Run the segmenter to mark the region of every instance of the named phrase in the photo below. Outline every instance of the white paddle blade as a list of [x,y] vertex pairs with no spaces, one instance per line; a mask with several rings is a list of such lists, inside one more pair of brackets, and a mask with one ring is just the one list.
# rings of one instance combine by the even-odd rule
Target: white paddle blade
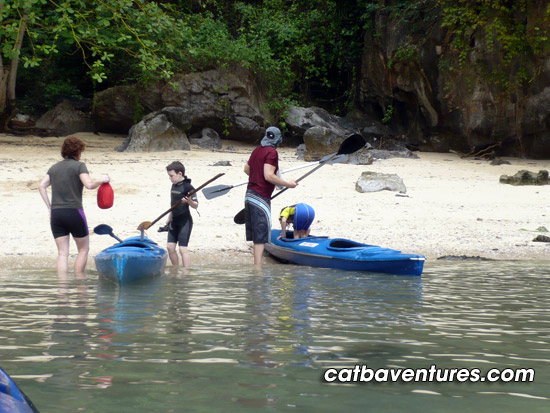
[[346,163],[348,160],[348,156],[344,154],[340,154],[342,155],[338,155],[332,159],[327,162],[327,164],[342,163]]
[[234,186],[222,185],[217,185],[215,186],[207,187],[202,190],[202,192],[206,199],[209,200],[216,197],[223,195],[224,195],[230,191],[233,187]]

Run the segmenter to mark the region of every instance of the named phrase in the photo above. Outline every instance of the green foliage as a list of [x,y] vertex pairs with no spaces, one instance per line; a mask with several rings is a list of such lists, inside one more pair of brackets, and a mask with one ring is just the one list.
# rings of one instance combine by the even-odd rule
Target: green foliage
[[[24,113],[40,115],[53,107],[65,99],[78,100],[91,96],[93,92],[93,85],[85,75],[87,69],[78,55],[68,53],[68,49],[59,46],[58,52],[40,58],[40,65],[35,67],[20,68],[16,88],[18,100],[18,106]],[[22,48],[22,54],[31,55],[28,45]]]
[[[79,65],[95,85],[102,88],[126,81],[146,81],[151,79],[170,78],[175,72],[196,71],[237,63],[252,70],[260,83],[266,86],[270,99],[277,100],[279,105],[298,96],[325,98],[328,104],[342,105],[348,103],[354,79],[349,73],[355,73],[359,64],[363,41],[363,31],[373,5],[369,1],[289,0],[266,0],[260,3],[250,1],[230,2],[219,0],[166,0],[158,3],[145,0],[64,0],[60,2],[45,0],[16,0],[1,9],[2,23],[0,33],[2,58],[9,61],[19,55],[14,45],[23,15],[28,14],[25,46],[21,50],[22,71],[26,71],[24,79],[28,80],[34,69],[42,66],[46,62],[57,63],[62,74],[64,65],[62,56],[75,56],[83,62]],[[60,77],[70,84],[80,83],[79,78]]]
[[[281,116],[289,104],[321,104],[334,111],[346,111],[354,102],[365,33],[375,39],[382,31],[374,25],[376,15],[386,16],[392,23],[408,29],[413,39],[429,24],[439,17],[452,38],[452,51],[442,56],[438,64],[440,70],[483,77],[503,93],[511,93],[529,84],[550,48],[550,11],[540,6],[540,13],[525,15],[534,5],[528,0],[285,0],[242,1],[206,0],[61,0],[0,0],[0,53],[5,68],[14,59],[20,58],[18,95],[26,107],[42,110],[65,97],[89,97],[93,91],[126,82],[147,82],[162,78],[169,79],[177,72],[196,71],[239,64],[251,71],[268,95],[268,109]],[[418,47],[405,37],[388,62],[390,69],[398,62],[412,62],[418,58]],[[478,46],[488,49],[500,63],[497,68],[473,57]],[[24,44],[19,50],[16,46],[17,36],[26,24]],[[388,104],[384,118],[391,119],[393,108]]]
[[51,65],[44,61],[41,66],[32,70],[22,71],[18,84],[17,93],[19,97],[18,106],[24,113],[41,115],[65,99],[78,100],[82,99],[87,95],[92,94],[86,84],[78,81],[78,71]]
[[[19,59],[21,78],[29,81],[19,89],[26,89],[33,84],[65,94],[77,87],[86,73],[94,84],[105,83],[113,73],[118,74],[120,80],[127,78],[146,80],[152,78],[171,78],[179,58],[179,51],[186,40],[180,36],[181,23],[177,20],[170,5],[162,5],[144,0],[100,0],[92,2],[85,0],[64,0],[60,2],[41,0],[14,0],[9,2],[0,1],[0,22],[1,58],[5,68]],[[57,65],[58,80],[41,86],[39,81],[31,79],[37,68],[53,64]],[[80,72],[67,78],[62,75],[70,71],[70,66],[77,58]],[[22,48],[18,43],[18,36],[21,32],[25,35]],[[120,75],[121,66],[127,74]]]
[[393,56],[389,59],[387,64],[390,69],[395,63],[408,61],[409,62],[413,61],[418,60],[418,48],[414,45],[406,45],[398,48],[395,52]]
[[[494,85],[504,94],[515,93],[527,85],[538,72],[540,63],[535,57],[542,57],[550,51],[550,16],[548,8],[532,15],[538,5],[528,0],[517,0],[513,1],[499,0],[437,0],[437,4],[441,7],[443,26],[452,32],[452,45],[456,63],[448,65],[449,70],[459,71],[467,67],[476,71],[476,75],[483,76],[488,83]],[[482,41],[483,47],[498,58],[498,68],[490,72],[484,69],[485,62],[473,59],[473,53]],[[527,20],[527,11],[532,12]]]
[[381,123],[386,123],[390,121],[392,117],[394,108],[392,104],[388,104],[384,109],[384,115],[381,121],[383,122]]
[[[365,2],[348,1],[306,0],[285,1],[277,0],[265,0],[260,8],[253,3],[236,3],[235,10],[240,17],[238,35],[257,55],[256,66],[268,80],[268,84],[273,85],[274,95],[295,99],[298,95],[302,99],[310,97],[318,100],[325,100],[326,104],[338,108],[346,104],[353,80],[351,75],[359,65],[363,42],[363,33],[366,15],[363,9]],[[281,92],[286,90],[288,92],[281,96]]]
[[222,97],[218,99],[218,103],[224,113],[224,116],[222,120],[223,129],[222,132],[223,135],[228,136],[229,134],[229,130],[230,124],[229,115],[230,103],[227,97]]

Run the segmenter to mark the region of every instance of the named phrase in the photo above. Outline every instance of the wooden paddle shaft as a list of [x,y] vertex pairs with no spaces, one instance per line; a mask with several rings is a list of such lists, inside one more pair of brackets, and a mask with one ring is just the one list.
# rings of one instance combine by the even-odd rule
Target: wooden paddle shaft
[[[180,200],[169,209],[166,211],[153,221],[147,225],[146,224],[144,229],[148,229],[149,228],[161,219],[166,215],[171,212],[175,209],[180,205],[181,205],[182,201]],[[209,180],[197,188],[191,191],[187,194],[187,198],[193,195],[200,190],[212,182],[225,174],[226,173],[219,173],[214,177]],[[143,225],[139,224],[141,225],[137,228],[140,229],[139,227]]]

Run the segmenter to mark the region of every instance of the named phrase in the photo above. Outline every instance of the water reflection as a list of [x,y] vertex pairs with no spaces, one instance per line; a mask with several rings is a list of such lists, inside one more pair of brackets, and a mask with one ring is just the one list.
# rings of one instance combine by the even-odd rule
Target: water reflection
[[[496,403],[505,410],[545,411],[549,404],[547,390],[550,383],[550,298],[547,265],[489,263],[440,264],[427,267],[422,277],[402,277],[280,265],[265,265],[260,272],[251,266],[197,266],[185,271],[170,267],[164,276],[145,283],[118,287],[91,274],[85,279],[58,279],[54,273],[35,271],[9,273],[0,271],[0,278],[4,286],[0,296],[0,345],[4,367],[21,379],[21,385],[42,411],[123,411],[139,401],[142,411],[158,411],[158,406],[176,411],[184,404],[190,409],[232,410],[250,407],[311,410],[362,409],[366,404],[379,411],[391,406],[401,410],[419,410],[430,406],[434,411],[487,410]],[[536,367],[535,383],[493,383],[489,385],[456,383],[407,383],[359,386],[338,386],[321,383],[322,370],[331,367],[348,367],[361,363],[372,367],[427,368],[431,365],[455,368]]]

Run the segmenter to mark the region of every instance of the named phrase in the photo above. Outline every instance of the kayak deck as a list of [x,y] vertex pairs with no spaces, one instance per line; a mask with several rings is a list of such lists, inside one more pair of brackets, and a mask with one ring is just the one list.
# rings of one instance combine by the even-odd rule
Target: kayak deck
[[161,275],[164,271],[167,260],[167,252],[153,241],[148,238],[132,237],[101,251],[95,258],[96,267],[100,275],[120,285],[145,279],[155,277]]
[[365,244],[350,240],[339,238],[329,238],[325,236],[310,236],[305,238],[295,239],[291,238],[294,233],[287,231],[287,238],[280,239],[281,230],[272,229],[270,242],[265,247],[266,251],[278,259],[301,265],[341,269],[345,270],[374,272],[394,274],[419,276],[422,272],[425,259],[424,255],[403,253],[399,251],[374,245]]

